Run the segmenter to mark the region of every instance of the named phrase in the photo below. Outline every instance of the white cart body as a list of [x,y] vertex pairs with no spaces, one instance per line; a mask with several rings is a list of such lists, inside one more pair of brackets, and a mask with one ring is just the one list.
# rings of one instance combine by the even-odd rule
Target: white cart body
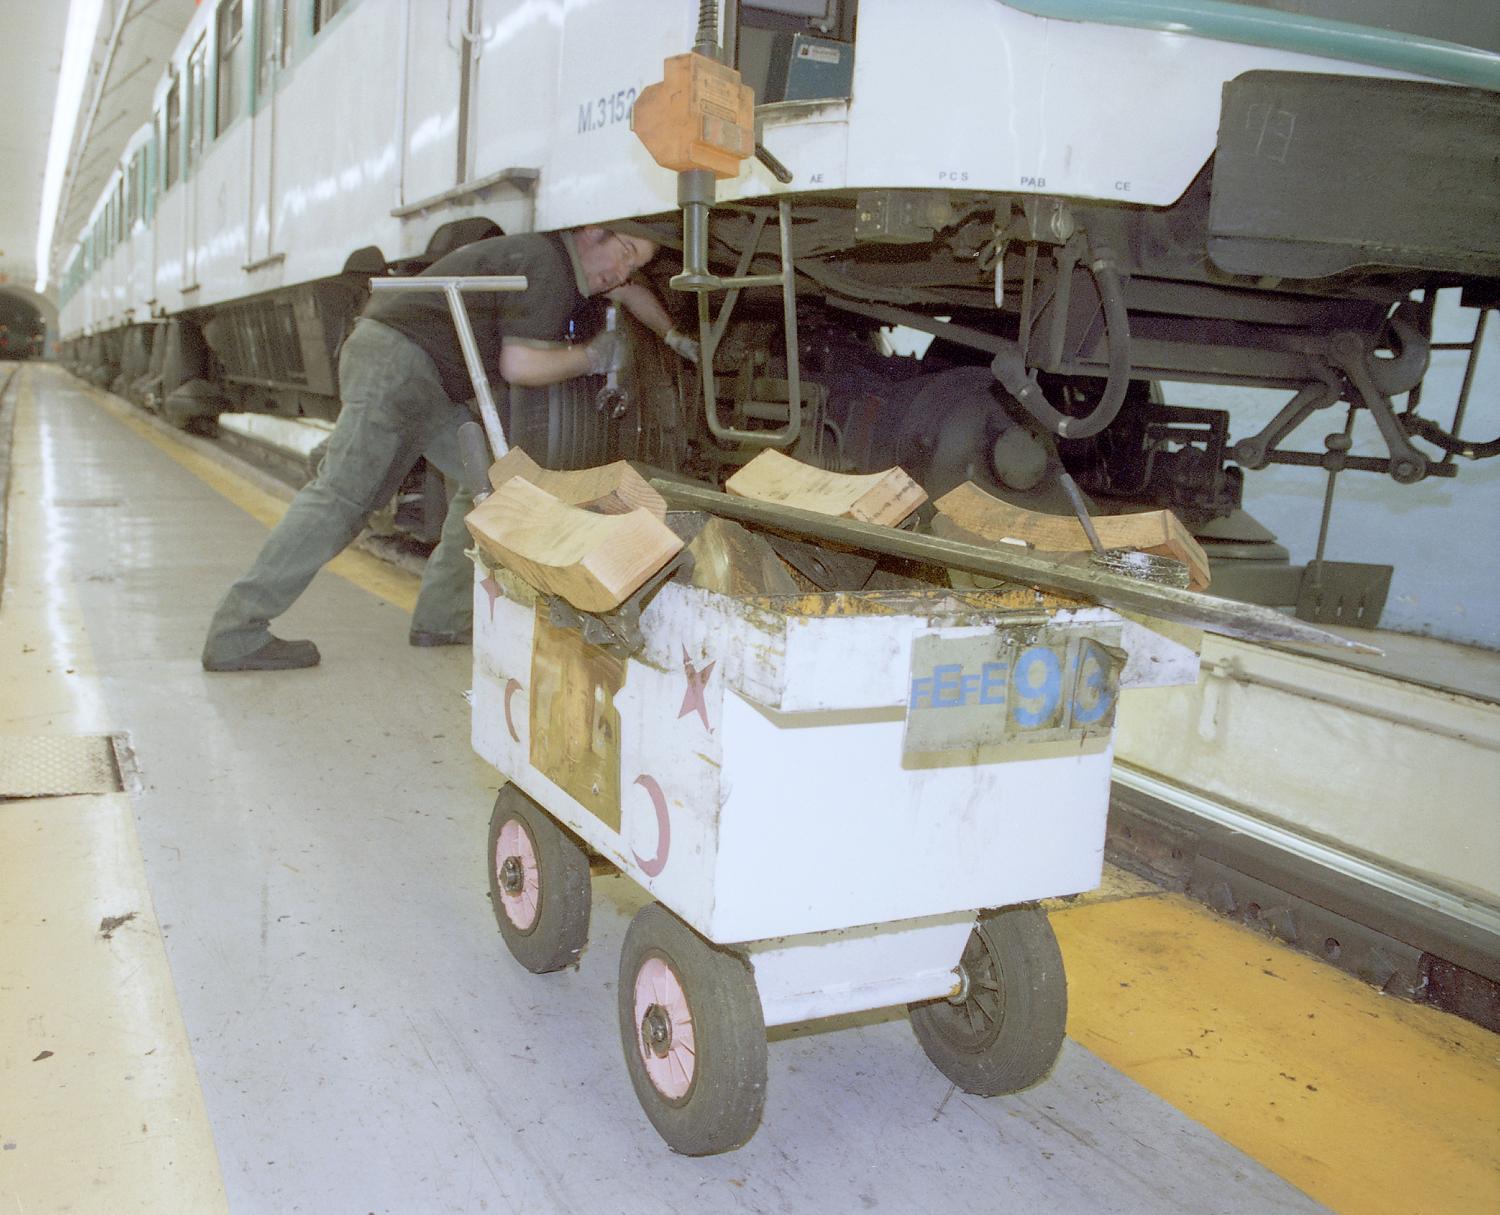
[[[477,568],[472,739],[477,752],[579,837],[705,937],[749,956],[768,1025],[948,995],[976,911],[1092,889],[1101,877],[1112,755],[1112,703],[1101,728],[1032,732],[1043,739],[933,751],[913,750],[908,718],[935,704],[971,709],[1004,695],[999,683],[953,665],[913,669],[919,639],[995,644],[996,639],[1044,637],[1059,655],[1085,638],[1115,656],[1110,688],[1192,682],[1197,670],[1196,650],[1098,607],[1060,607],[1029,591],[866,592],[738,599],[673,581],[661,588],[640,617],[645,649],[628,659],[615,657],[550,624],[547,602],[512,573]],[[1091,708],[1103,704],[1096,670]]]

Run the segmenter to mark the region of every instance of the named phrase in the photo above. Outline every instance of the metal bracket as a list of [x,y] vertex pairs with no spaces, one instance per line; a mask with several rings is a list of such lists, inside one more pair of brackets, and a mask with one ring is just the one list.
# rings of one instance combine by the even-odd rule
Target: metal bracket
[[660,587],[680,575],[684,580],[691,576],[695,559],[685,547],[636,591],[610,613],[593,613],[581,611],[560,597],[548,597],[548,618],[553,627],[573,629],[580,632],[586,642],[620,657],[629,657],[639,652],[645,644],[640,628],[640,615]]
[[[692,230],[684,230],[685,271],[671,280],[673,289],[697,292],[700,347],[700,367],[706,422],[715,440],[724,445],[739,444],[756,447],[790,448],[797,440],[802,428],[802,400],[796,308],[795,269],[791,240],[791,203],[785,198],[778,200],[781,270],[777,275],[747,275],[765,219],[759,216],[734,276],[723,279],[708,272],[702,256],[707,244],[706,207]],[[740,429],[721,425],[718,415],[713,365],[718,343],[740,288],[778,285],[782,292],[788,391],[788,424],[782,429],[764,431]],[[710,316],[707,292],[724,289],[730,291],[716,325]],[[690,218],[695,211],[685,207],[685,215]]]
[[[1276,459],[1278,445],[1311,414],[1346,397],[1372,414],[1390,455],[1382,469],[1401,484],[1419,481],[1428,473],[1428,458],[1411,444],[1407,430],[1395,412],[1390,399],[1419,385],[1426,370],[1431,347],[1428,339],[1413,322],[1409,302],[1402,303],[1388,321],[1400,345],[1400,354],[1392,359],[1377,359],[1369,336],[1351,331],[1336,332],[1327,339],[1325,359],[1314,361],[1311,371],[1318,378],[1302,388],[1259,434],[1234,444],[1232,457],[1246,469],[1260,469],[1273,462],[1290,462]],[[1338,467],[1365,467],[1345,460]]]

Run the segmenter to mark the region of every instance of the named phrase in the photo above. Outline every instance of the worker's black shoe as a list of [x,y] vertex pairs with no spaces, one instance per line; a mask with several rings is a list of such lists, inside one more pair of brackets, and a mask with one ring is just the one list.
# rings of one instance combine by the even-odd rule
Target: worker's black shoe
[[313,667],[320,662],[320,652],[311,640],[284,640],[273,637],[266,644],[251,653],[235,659],[213,660],[205,656],[202,661],[203,669],[213,672],[268,671]]
[[434,647],[472,644],[472,627],[454,631],[428,631],[410,630],[409,635],[409,645],[416,647]]

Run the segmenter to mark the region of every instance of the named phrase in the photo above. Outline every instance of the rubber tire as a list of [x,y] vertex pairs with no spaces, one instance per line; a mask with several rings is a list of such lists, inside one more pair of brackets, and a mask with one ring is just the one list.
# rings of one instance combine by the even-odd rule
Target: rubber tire
[[[512,783],[501,788],[492,813],[488,838],[487,862],[492,906],[502,937],[515,959],[534,974],[550,973],[576,963],[587,942],[591,908],[590,866],[585,850],[528,796]],[[511,922],[503,908],[495,853],[501,829],[510,820],[515,818],[531,838],[538,864],[539,908],[536,922],[524,932]]]
[[511,446],[521,448],[544,468],[561,471],[589,468],[608,462],[610,458],[610,418],[595,407],[596,395],[606,381],[601,375],[572,379],[546,387],[510,386],[508,390],[508,414],[507,439]]
[[[767,1070],[767,1040],[761,1005],[750,965],[741,955],[711,944],[660,904],[644,906],[629,924],[622,951],[617,1003],[626,1066],[639,1102],[661,1137],[674,1151],[687,1156],[704,1156],[735,1150],[750,1140],[760,1123],[764,1107]],[[693,1082],[685,1095],[675,1102],[659,1093],[646,1072],[639,1045],[640,1027],[635,1023],[634,996],[636,974],[649,957],[660,957],[675,971],[687,1000],[697,1042]]]
[[[966,1092],[986,1096],[1017,1092],[1039,1083],[1050,1073],[1062,1048],[1067,1016],[1067,988],[1062,956],[1046,914],[1035,908],[1022,907],[983,913],[964,950],[967,962],[977,949],[992,967],[1000,989],[990,995],[989,1011],[998,1013],[977,1036],[968,1029],[965,1008],[984,1015],[973,997],[960,1007],[942,999],[909,1005],[911,1025],[923,1050],[941,1073]],[[971,984],[983,977],[970,968]]]

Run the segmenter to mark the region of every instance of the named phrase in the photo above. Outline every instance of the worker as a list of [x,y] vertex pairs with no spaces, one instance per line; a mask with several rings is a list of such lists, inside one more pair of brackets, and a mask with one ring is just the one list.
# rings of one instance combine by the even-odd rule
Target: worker
[[[317,476],[297,494],[248,572],[231,587],[213,615],[201,661],[207,671],[282,670],[315,666],[321,657],[314,642],[273,637],[268,623],[290,608],[320,569],[353,541],[374,511],[389,501],[420,454],[456,487],[461,465],[458,428],[471,417],[466,403],[474,391],[443,292],[375,294],[344,344],[339,359],[341,412]],[[440,258],[423,273],[450,276],[525,275],[525,292],[468,294],[465,299],[481,361],[509,384],[543,387],[585,374],[604,374],[614,363],[616,334],[606,330],[585,345],[563,342],[569,319],[586,296],[610,293],[683,357],[696,361],[698,345],[676,331],[659,299],[644,285],[626,281],[656,253],[656,244],[643,237],[591,226],[555,234],[504,236],[473,242]],[[408,638],[416,647],[470,643],[472,635],[472,568],[465,555],[467,494],[453,494],[440,539],[424,570]]]

